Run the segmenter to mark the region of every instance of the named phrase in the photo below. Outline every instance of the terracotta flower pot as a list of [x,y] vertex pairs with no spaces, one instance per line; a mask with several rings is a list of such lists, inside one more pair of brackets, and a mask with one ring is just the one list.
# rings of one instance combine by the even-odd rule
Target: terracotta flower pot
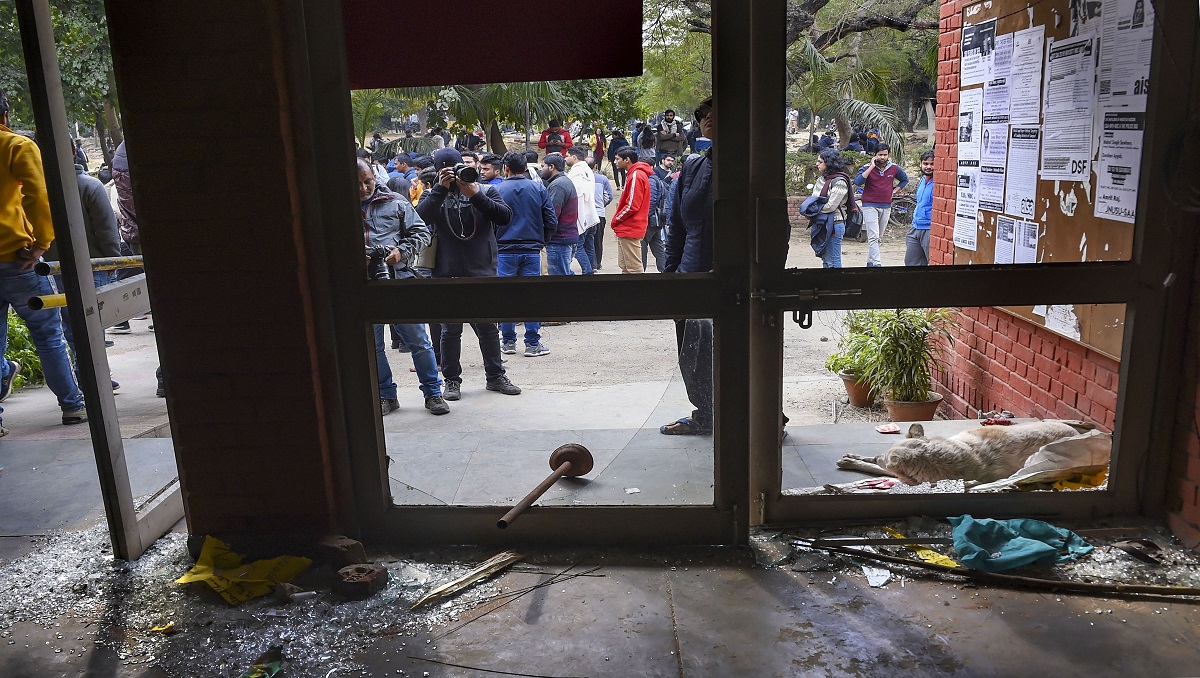
[[884,404],[889,414],[890,419],[895,422],[914,421],[932,421],[935,413],[943,398],[941,394],[931,392],[931,401],[905,401],[883,400]]
[[849,404],[855,407],[864,408],[869,407],[875,403],[875,392],[871,385],[866,383],[857,383],[857,375],[845,373],[839,373],[838,376],[843,380],[849,399]]

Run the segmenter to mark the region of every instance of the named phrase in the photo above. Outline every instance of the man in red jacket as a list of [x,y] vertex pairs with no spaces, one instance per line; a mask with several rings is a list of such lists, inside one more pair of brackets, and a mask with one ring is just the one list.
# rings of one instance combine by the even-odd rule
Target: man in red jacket
[[570,133],[562,125],[560,121],[556,120],[551,120],[548,128],[542,132],[538,145],[546,154],[557,153],[565,154],[566,150],[572,146],[572,139]]
[[618,240],[618,264],[623,273],[642,273],[640,242],[646,233],[651,202],[651,190],[649,178],[653,171],[649,164],[639,161],[636,149],[627,146],[620,149],[616,154],[614,160],[614,166],[627,172],[627,179],[610,226]]

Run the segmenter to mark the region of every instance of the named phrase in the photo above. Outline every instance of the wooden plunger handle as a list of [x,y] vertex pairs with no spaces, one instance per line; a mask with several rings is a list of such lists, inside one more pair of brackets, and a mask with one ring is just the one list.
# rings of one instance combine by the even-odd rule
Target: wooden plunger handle
[[497,528],[505,529],[562,477],[571,471],[572,462],[566,460],[550,475],[507,513],[497,522]]

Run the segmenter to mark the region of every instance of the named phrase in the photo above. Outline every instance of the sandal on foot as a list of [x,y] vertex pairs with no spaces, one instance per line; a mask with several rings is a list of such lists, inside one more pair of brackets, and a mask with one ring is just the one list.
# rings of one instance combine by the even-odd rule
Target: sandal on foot
[[683,417],[672,423],[660,426],[660,433],[664,435],[708,435],[714,431],[710,428],[704,428],[700,426],[692,419],[688,417]]

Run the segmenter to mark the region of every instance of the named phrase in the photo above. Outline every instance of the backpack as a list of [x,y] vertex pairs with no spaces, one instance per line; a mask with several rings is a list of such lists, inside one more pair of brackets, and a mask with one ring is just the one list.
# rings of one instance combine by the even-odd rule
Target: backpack
[[655,225],[662,224],[661,212],[665,199],[667,191],[666,185],[653,172],[649,172],[648,177],[651,189],[651,200],[649,208],[649,214]]
[[857,239],[862,231],[864,220],[863,212],[855,196],[854,185],[847,173],[837,173],[833,178],[826,182],[822,190],[822,195],[827,195],[832,182],[840,178],[845,180],[848,187],[845,206],[846,212],[846,217],[844,221],[845,230],[844,239]]

